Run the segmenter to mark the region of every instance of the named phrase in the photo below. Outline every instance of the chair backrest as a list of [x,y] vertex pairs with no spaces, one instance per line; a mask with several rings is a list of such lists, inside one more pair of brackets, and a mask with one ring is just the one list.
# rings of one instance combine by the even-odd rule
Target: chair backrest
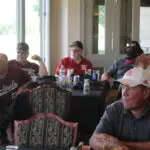
[[[62,89],[55,85],[43,85],[29,91],[25,90],[19,91],[19,95],[24,94],[24,95],[28,94],[28,102],[26,103],[30,103],[30,105],[34,114],[39,113],[52,113],[57,115],[64,119],[66,118],[69,108],[70,108],[71,92],[70,92],[66,90]],[[22,103],[24,106],[26,101],[22,100],[24,98],[21,98],[17,101],[24,101]],[[19,103],[20,106],[18,106],[20,109],[21,104]],[[17,102],[16,103],[17,105]],[[17,108],[16,109],[17,111]]]
[[26,148],[50,148],[54,147],[61,148],[68,148],[75,145],[77,134],[77,130],[78,124],[76,123],[67,122],[62,119],[56,115],[49,113],[40,113],[31,117],[30,119],[21,121],[15,121],[15,130],[14,134],[15,140],[15,145],[18,145],[19,147]]

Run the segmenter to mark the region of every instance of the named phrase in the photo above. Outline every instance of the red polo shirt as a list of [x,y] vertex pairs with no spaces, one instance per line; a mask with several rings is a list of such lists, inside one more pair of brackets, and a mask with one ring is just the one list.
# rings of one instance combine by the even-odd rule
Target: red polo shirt
[[74,69],[74,73],[73,74],[79,75],[83,75],[85,74],[85,70],[88,69],[93,69],[92,63],[86,59],[84,58],[82,58],[81,62],[78,64],[72,59],[69,57],[65,57],[67,58],[62,59],[60,63],[58,65],[56,69],[56,74],[59,75],[59,72],[61,65],[65,65],[63,66],[67,69],[65,70],[70,69]]

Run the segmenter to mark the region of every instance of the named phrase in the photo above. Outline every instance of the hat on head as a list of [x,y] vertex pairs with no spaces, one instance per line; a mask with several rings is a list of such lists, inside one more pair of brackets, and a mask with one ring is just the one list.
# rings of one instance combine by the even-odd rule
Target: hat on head
[[23,42],[21,42],[17,44],[17,50],[21,50],[27,52],[29,51],[29,47],[27,43]]
[[137,41],[129,41],[131,42],[127,42],[126,47],[128,48],[133,46],[137,46],[141,48],[139,42]]
[[129,59],[133,59],[142,54],[143,52],[143,50],[138,46],[132,46],[128,48],[127,47],[126,54]]
[[72,47],[77,46],[78,47],[82,49],[83,49],[83,45],[81,41],[76,41],[72,42],[73,43],[69,46]]
[[142,68],[134,68],[129,70],[124,74],[123,78],[116,80],[117,81],[124,85],[131,87],[134,87],[138,85],[143,85],[150,88],[150,71],[146,70]]

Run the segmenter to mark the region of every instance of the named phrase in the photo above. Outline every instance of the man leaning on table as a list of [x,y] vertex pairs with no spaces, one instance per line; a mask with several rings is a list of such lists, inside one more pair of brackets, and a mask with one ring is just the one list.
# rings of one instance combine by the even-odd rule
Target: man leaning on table
[[73,69],[73,75],[84,75],[86,70],[89,69],[93,69],[92,63],[88,60],[86,59],[82,56],[83,54],[83,45],[81,41],[75,41],[73,42],[72,42],[70,46],[71,56],[63,58],[57,66],[56,71],[56,75],[59,75],[59,72],[62,65],[63,65],[66,70],[71,69]]
[[101,135],[105,133],[106,138],[102,139],[107,141],[107,136],[111,135],[112,136],[118,139],[118,145],[125,146],[132,150],[132,149],[141,150],[150,150],[150,101],[149,103],[150,97],[150,72],[141,68],[135,68],[128,70],[122,78],[118,80],[117,81],[121,83],[122,87],[122,96],[121,100],[114,103],[110,105],[106,108],[105,112],[98,125],[97,126],[95,131],[90,139],[90,144],[92,148],[96,150],[101,149],[102,146],[101,141],[102,143]]

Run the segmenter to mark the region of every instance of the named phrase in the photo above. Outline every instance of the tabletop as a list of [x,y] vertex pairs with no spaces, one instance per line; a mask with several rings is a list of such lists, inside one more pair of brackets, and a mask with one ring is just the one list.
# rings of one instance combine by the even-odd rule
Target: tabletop
[[[70,149],[60,148],[20,148],[16,149],[8,149],[11,150],[68,150]],[[0,147],[0,150],[9,150],[5,148],[7,147]]]

